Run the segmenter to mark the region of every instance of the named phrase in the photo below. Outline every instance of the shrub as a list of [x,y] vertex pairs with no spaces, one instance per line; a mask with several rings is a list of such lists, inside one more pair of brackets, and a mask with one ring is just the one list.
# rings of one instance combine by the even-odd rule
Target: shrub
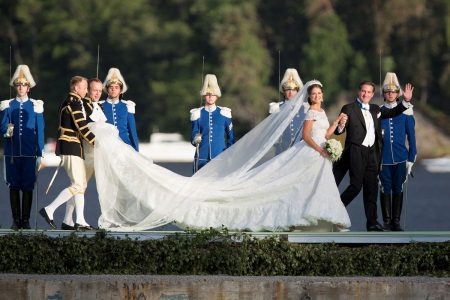
[[63,238],[52,238],[42,235],[13,234],[0,237],[0,272],[5,273],[50,274],[173,274],[196,275],[206,274],[213,275],[223,274],[239,276],[244,275],[327,276],[450,276],[450,242],[438,243],[419,243],[396,245],[350,245],[328,244],[292,244],[277,236],[259,239],[243,233],[231,235],[225,228],[221,230],[212,229],[197,231],[190,230],[158,240],[147,240],[115,239],[100,231],[93,238],[81,237],[74,234]]

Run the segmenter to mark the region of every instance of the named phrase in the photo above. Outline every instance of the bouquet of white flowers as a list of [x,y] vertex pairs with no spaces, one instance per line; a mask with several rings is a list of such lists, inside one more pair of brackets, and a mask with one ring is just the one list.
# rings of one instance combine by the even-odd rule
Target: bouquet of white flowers
[[343,149],[341,144],[338,140],[334,139],[330,139],[326,141],[325,146],[325,150],[329,153],[330,157],[331,162],[335,162],[340,159],[341,155],[342,155]]

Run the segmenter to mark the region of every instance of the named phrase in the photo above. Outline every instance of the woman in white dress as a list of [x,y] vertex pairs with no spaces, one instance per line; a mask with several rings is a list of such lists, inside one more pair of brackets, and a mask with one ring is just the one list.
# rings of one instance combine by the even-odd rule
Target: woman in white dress
[[[330,139],[339,124],[345,124],[347,118],[345,114],[340,114],[336,120],[330,125],[325,112],[321,107],[324,99],[323,88],[320,83],[315,83],[308,86],[307,90],[308,96],[308,102],[310,106],[303,124],[302,136],[305,143],[319,154],[325,158],[329,158],[331,156],[325,148],[325,144],[328,139]],[[326,168],[321,172],[321,176],[325,176],[329,179],[334,179],[332,172],[332,167],[330,162],[327,162]],[[339,231],[347,231],[347,225],[343,226],[342,224],[337,224],[336,229]],[[339,196],[339,193],[332,193],[336,196]],[[318,215],[318,213],[309,213],[313,215]],[[311,154],[312,158],[315,154]]]
[[291,119],[304,104],[308,97],[307,88],[313,84],[322,85],[317,80],[307,83],[294,99],[277,113],[269,116],[232,146],[218,156],[191,177],[181,176],[157,165],[120,141],[116,131],[107,124],[96,124],[92,129],[96,135],[95,154],[95,170],[102,215],[99,220],[99,226],[108,230],[123,231],[151,229],[171,222],[193,228],[217,228],[224,226],[231,230],[259,230],[282,231],[294,227],[311,228],[322,223],[346,228],[351,225],[346,209],[341,202],[332,171],[331,161],[324,157],[325,153],[321,152],[310,146],[311,141],[321,147],[325,141],[329,124],[324,112],[313,108],[318,106],[312,101],[313,107],[305,125],[312,130],[304,129],[305,139],[282,153],[261,164],[261,160],[272,148],[289,123]]

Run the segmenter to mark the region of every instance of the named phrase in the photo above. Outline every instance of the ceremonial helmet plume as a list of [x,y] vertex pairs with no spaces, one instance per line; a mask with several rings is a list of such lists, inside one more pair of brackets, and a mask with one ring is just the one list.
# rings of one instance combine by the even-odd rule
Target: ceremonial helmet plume
[[280,83],[279,91],[282,93],[287,90],[297,90],[297,91],[303,87],[303,83],[300,78],[299,74],[295,68],[288,68],[285,72],[283,78]]
[[128,89],[124,79],[119,69],[117,68],[110,68],[107,75],[105,80],[103,83],[103,87],[105,92],[107,92],[107,88],[112,84],[119,84],[122,88],[121,93],[124,94],[127,90]]
[[209,94],[214,95],[218,97],[221,97],[221,92],[218,83],[216,75],[212,74],[206,74],[203,84],[203,87],[200,93],[201,97]]
[[11,86],[14,86],[18,84],[23,84],[27,85],[31,88],[35,86],[36,84],[27,65],[18,65],[13,76],[12,77],[10,83]]
[[390,92],[388,91],[394,92],[398,92],[400,97],[403,93],[403,92],[400,86],[396,73],[392,72],[387,72],[383,83],[383,87],[382,88],[383,92]]

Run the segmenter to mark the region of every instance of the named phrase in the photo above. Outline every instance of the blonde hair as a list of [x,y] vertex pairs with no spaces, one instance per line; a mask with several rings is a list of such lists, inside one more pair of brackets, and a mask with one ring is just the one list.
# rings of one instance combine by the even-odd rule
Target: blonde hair
[[73,91],[75,90],[75,86],[81,82],[84,81],[88,82],[87,78],[86,78],[82,76],[75,76],[71,78],[70,83],[70,90]]

